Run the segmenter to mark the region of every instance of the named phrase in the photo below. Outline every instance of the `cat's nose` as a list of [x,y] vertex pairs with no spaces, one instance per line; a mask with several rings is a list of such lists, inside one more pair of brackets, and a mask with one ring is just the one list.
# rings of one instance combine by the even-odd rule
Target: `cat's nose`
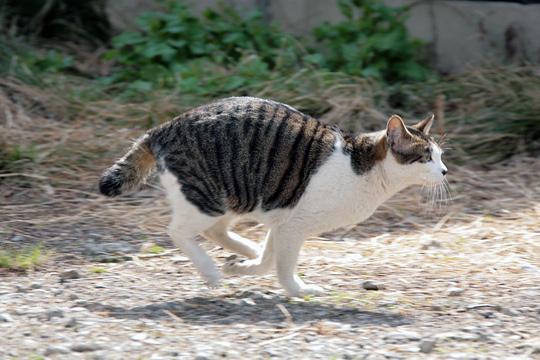
[[447,169],[443,169],[442,172],[443,176],[447,174],[448,170],[447,172]]

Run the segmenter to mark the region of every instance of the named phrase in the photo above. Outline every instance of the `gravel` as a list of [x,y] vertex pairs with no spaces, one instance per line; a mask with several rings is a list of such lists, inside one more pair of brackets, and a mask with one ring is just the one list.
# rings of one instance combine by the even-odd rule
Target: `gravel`
[[[425,292],[425,280],[419,279],[417,283],[410,279],[405,288],[391,272],[385,273],[385,287],[373,292],[363,290],[365,282],[348,279],[347,272],[335,273],[317,266],[318,258],[308,258],[300,265],[307,281],[323,283],[321,276],[332,275],[332,284],[327,295],[307,298],[287,298],[275,284],[274,275],[255,277],[228,277],[221,288],[210,290],[204,286],[189,263],[176,261],[178,253],[169,251],[169,255],[138,259],[134,261],[99,265],[104,271],[97,274],[91,271],[99,263],[91,261],[62,270],[61,263],[33,273],[4,277],[0,285],[0,331],[4,334],[0,340],[0,358],[52,357],[61,359],[84,358],[134,358],[162,359],[179,358],[195,359],[240,358],[261,359],[272,358],[403,359],[424,356],[443,359],[456,358],[483,358],[477,351],[486,351],[498,358],[536,354],[537,347],[528,339],[537,332],[539,307],[534,300],[540,292],[540,288],[514,288],[506,294],[504,287],[493,287],[489,295],[469,290],[476,301],[469,303],[461,301],[459,297],[432,296],[438,307],[421,303],[422,295],[414,302],[406,299]],[[436,280],[430,284],[432,294],[440,294],[450,287],[443,281]],[[211,247],[210,253],[220,262],[225,262],[226,255],[222,250]],[[328,260],[339,262],[340,253],[328,251]],[[488,319],[481,315],[484,310],[496,314]],[[32,291],[20,292],[19,286]],[[60,277],[68,280],[61,283],[56,280]],[[504,309],[512,309],[506,316]],[[41,284],[38,289],[31,284]]]

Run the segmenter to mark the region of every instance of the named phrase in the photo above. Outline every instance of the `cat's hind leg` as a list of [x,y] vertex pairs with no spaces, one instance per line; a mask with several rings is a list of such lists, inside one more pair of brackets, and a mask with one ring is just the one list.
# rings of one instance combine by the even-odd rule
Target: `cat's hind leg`
[[175,176],[166,170],[161,176],[161,182],[166,190],[167,196],[173,211],[171,224],[168,232],[173,242],[192,262],[195,268],[210,287],[217,287],[221,278],[221,273],[211,258],[197,242],[197,236],[216,222],[220,218],[202,213],[197,207],[187,200],[180,190],[180,186]]
[[211,258],[197,242],[197,237],[211,222],[214,218],[204,219],[209,217],[202,214],[193,214],[189,218],[179,217],[174,217],[169,227],[169,234],[173,242],[191,261],[196,269],[209,287],[213,288],[218,286],[221,279],[221,273]]
[[232,219],[230,217],[224,216],[209,228],[204,231],[203,234],[206,238],[233,252],[247,257],[251,259],[257,258],[260,252],[258,244],[243,237],[231,231],[228,231],[228,227]]

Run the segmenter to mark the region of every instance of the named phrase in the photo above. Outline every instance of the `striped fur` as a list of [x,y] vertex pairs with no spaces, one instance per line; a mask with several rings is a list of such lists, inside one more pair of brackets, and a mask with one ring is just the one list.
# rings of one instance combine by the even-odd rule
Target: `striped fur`
[[288,106],[271,101],[245,97],[227,99],[191,110],[170,122],[150,132],[152,149],[162,169],[167,169],[178,178],[184,195],[204,213],[215,216],[224,214],[228,209],[238,213],[249,213],[259,206],[266,211],[277,208],[292,207],[296,204],[305,190],[311,176],[332,152],[338,132]]

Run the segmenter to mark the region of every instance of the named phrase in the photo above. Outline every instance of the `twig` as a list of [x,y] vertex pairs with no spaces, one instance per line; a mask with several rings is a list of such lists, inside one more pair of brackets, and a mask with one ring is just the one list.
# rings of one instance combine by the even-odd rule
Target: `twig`
[[0,174],[0,178],[7,177],[25,177],[34,178],[42,180],[45,180],[49,178],[42,176],[33,174],[19,173],[6,173],[4,174]]
[[[277,338],[275,338],[260,342],[259,345],[259,346],[263,346],[274,343],[280,341],[289,339],[294,337],[300,334],[299,330],[290,334]],[[282,304],[277,304],[280,305]]]
[[289,327],[293,326],[294,324],[292,316],[288,310],[287,310],[283,304],[276,304],[277,308],[282,312],[286,319],[286,321]]

